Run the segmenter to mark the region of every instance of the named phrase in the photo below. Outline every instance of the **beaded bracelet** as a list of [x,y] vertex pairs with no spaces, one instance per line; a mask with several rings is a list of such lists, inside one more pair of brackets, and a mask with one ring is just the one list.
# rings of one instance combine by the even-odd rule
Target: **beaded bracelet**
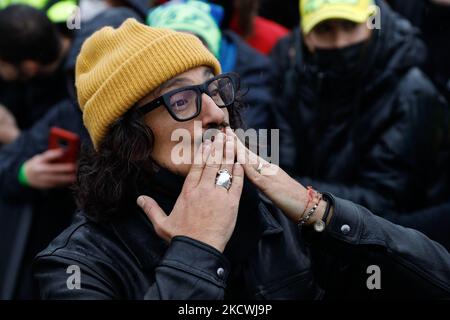
[[[318,207],[322,199],[322,194],[316,192],[316,194],[318,197],[318,199],[314,206],[306,213],[307,214],[301,217],[303,218],[299,221],[298,226],[301,227],[308,222],[312,215],[314,214]],[[308,190],[309,192],[309,189]]]

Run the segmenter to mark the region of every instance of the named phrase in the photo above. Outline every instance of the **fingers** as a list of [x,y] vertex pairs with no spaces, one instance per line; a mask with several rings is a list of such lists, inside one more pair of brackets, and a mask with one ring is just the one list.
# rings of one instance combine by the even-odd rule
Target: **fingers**
[[244,171],[241,165],[238,169],[234,167],[236,152],[236,143],[235,136],[231,129],[227,127],[227,135],[220,133],[215,137],[214,141],[210,146],[210,150],[203,150],[201,162],[199,165],[199,156],[200,152],[197,152],[194,160],[194,164],[191,168],[190,172],[186,178],[187,184],[192,185],[203,182],[209,186],[212,186],[220,169],[227,169],[233,176],[232,187],[234,184],[234,176],[233,171],[236,170],[238,174],[237,181],[237,187],[233,188],[240,194],[242,190],[242,183]]
[[207,160],[210,154],[211,150],[211,140],[207,140],[201,144],[197,150],[194,157],[194,161],[188,174],[185,181],[185,186],[197,186],[200,180]]
[[214,182],[217,174],[223,161],[223,154],[225,135],[222,133],[220,133],[215,136],[214,142],[212,144],[211,151],[205,165],[201,179],[207,183]]
[[244,170],[242,166],[238,163],[235,163],[233,167],[233,171],[232,176],[233,174],[233,179],[231,187],[229,191],[230,194],[234,196],[238,199],[240,198],[242,192],[244,180]]
[[76,164],[72,163],[56,163],[52,162],[52,159],[56,159],[63,154],[63,149],[56,149],[54,150],[49,150],[41,154],[37,155],[25,162],[25,172],[29,185],[38,189],[45,189],[69,186],[76,181]]
[[243,166],[246,176],[254,183],[258,180],[262,183],[264,183],[265,179],[261,179],[265,176],[272,176],[277,174],[279,169],[277,165],[272,164],[261,157],[247,148],[239,139],[235,134],[236,140],[236,144],[235,153],[236,151],[237,162]]
[[42,161],[45,162],[51,162],[57,160],[64,154],[64,150],[62,149],[50,149],[52,150],[48,150],[41,154],[40,155]]
[[141,208],[147,216],[155,228],[156,229],[158,229],[163,223],[167,216],[157,203],[156,201],[151,198],[147,196],[139,196],[137,199],[137,203]]
[[244,166],[244,169],[249,168],[254,168],[252,169],[256,171],[256,170],[259,166],[260,162],[261,163],[267,162],[266,161],[251,151],[242,143],[236,135],[236,147],[237,161]]
[[234,137],[230,135],[227,135],[225,141],[224,151],[223,160],[220,169],[226,169],[231,174],[233,170],[233,166],[235,162],[235,156]]
[[36,177],[28,177],[28,181],[29,185],[36,189],[48,189],[64,187],[72,185],[76,180],[76,174],[48,175],[40,175]]
[[16,123],[14,115],[4,106],[0,104],[0,121],[3,125],[4,124]]
[[238,162],[243,165],[250,164],[255,167],[255,170],[257,168],[259,161],[260,157],[254,153],[249,150],[239,138],[236,134],[231,131],[231,129],[230,128],[231,133],[230,134],[234,136],[235,142],[235,151],[237,159]]
[[254,184],[258,179],[264,184],[264,177],[268,177],[276,175],[280,169],[277,165],[271,164],[259,156],[255,165],[253,161],[237,161],[242,164],[246,175]]
[[65,174],[74,173],[76,170],[76,165],[72,163],[66,163],[62,164],[55,163],[51,164],[46,164],[44,168],[45,173],[52,174]]
[[76,175],[74,174],[63,174],[61,175],[53,175],[42,179],[45,180],[46,187],[52,188],[65,186],[73,184],[76,180]]
[[[225,142],[223,148],[224,148],[223,153],[223,158],[221,162],[220,170],[226,170],[228,171],[230,175],[232,175],[234,162],[235,158],[234,145],[234,137],[228,134],[225,138]],[[216,185],[216,188],[219,188],[223,190],[228,191],[227,189],[222,186],[220,186]]]

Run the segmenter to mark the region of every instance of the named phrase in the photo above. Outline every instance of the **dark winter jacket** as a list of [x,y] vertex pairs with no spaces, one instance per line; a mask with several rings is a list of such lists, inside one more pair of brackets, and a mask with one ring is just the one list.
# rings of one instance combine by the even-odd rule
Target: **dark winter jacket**
[[[304,229],[300,230],[266,199],[260,198],[251,185],[245,184],[236,229],[223,254],[210,246],[187,237],[176,236],[169,245],[158,237],[149,221],[132,200],[125,216],[112,222],[96,223],[80,213],[70,227],[37,256],[34,265],[35,275],[39,283],[42,298],[49,299],[320,299],[450,298],[450,256],[446,250],[417,231],[395,225],[350,202],[327,195],[334,204],[334,213],[331,221],[323,235]],[[163,192],[148,192],[166,212],[170,212],[181,189],[183,179],[167,172],[155,182]],[[368,290],[368,267],[376,265],[381,269],[381,290]],[[75,270],[79,271],[80,286],[77,290],[74,275]]]
[[[4,246],[0,251],[0,269],[5,268],[9,270],[0,275],[0,290],[3,291],[2,298],[9,298],[28,299],[36,296],[31,284],[30,264],[35,254],[41,250],[70,223],[73,213],[76,209],[72,194],[69,188],[60,188],[43,191],[24,186],[18,182],[18,174],[20,166],[27,160],[38,154],[47,150],[49,133],[52,126],[56,126],[78,134],[83,142],[90,142],[87,133],[83,126],[78,106],[73,104],[70,100],[66,100],[52,108],[50,112],[41,119],[29,130],[24,132],[12,143],[3,147],[0,152],[0,232],[3,243],[15,244],[12,246]],[[16,279],[17,283],[5,289],[5,285],[12,279]],[[19,237],[23,241],[16,241]]]
[[[77,103],[73,87],[69,87],[69,98],[52,107],[50,111],[31,128],[23,133],[12,143],[0,149],[0,234],[4,243],[14,243],[14,246],[0,246],[0,272],[0,290],[0,299],[12,298],[27,299],[36,297],[31,279],[31,260],[41,250],[56,236],[69,225],[76,208],[74,199],[70,188],[60,188],[48,190],[39,190],[21,185],[18,180],[18,173],[21,165],[32,157],[43,152],[48,149],[50,127],[58,127],[72,132],[79,135],[82,144],[90,145],[90,139],[82,121],[82,115]],[[73,72],[77,55],[85,39],[100,28],[107,25],[117,27],[125,20],[131,17],[139,19],[136,13],[129,9],[123,8],[114,8],[101,13],[95,19],[84,25],[76,35],[74,40],[65,66],[66,70]]]
[[445,186],[448,146],[448,109],[444,100],[424,74],[416,67],[425,59],[425,47],[417,37],[415,29],[405,20],[400,18],[384,5],[381,9],[382,29],[374,31],[367,50],[362,76],[353,80],[332,80],[322,73],[316,71],[308,58],[307,50],[302,44],[300,33],[298,29],[288,38],[281,41],[273,53],[273,61],[278,71],[274,78],[275,93],[278,97],[274,113],[277,118],[277,126],[280,130],[280,164],[297,176],[304,185],[311,185],[322,190],[328,191],[367,207],[378,214],[411,212],[443,200],[448,193]]

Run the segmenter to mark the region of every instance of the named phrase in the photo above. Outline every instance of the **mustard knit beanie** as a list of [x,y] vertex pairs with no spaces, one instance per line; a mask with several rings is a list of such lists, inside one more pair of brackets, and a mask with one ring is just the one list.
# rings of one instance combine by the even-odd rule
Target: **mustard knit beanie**
[[83,114],[83,121],[89,133],[95,148],[97,151],[108,131],[109,126],[125,114],[134,104],[168,80],[195,67],[208,66],[212,68],[215,75],[220,74],[221,70],[220,64],[214,56],[202,43],[199,39],[192,35],[159,28],[152,28],[138,22],[134,19],[128,19],[118,28],[105,27],[95,33],[84,42],[76,63],[76,84],[78,101]]

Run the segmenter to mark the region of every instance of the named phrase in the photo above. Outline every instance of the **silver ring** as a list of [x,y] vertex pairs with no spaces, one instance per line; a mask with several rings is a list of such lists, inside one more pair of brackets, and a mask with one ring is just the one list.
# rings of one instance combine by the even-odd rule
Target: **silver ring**
[[263,163],[261,162],[260,162],[257,169],[255,170],[260,174],[262,174]]
[[217,172],[215,184],[218,186],[224,187],[224,188],[228,190],[231,188],[232,182],[232,176],[227,169],[222,169]]

